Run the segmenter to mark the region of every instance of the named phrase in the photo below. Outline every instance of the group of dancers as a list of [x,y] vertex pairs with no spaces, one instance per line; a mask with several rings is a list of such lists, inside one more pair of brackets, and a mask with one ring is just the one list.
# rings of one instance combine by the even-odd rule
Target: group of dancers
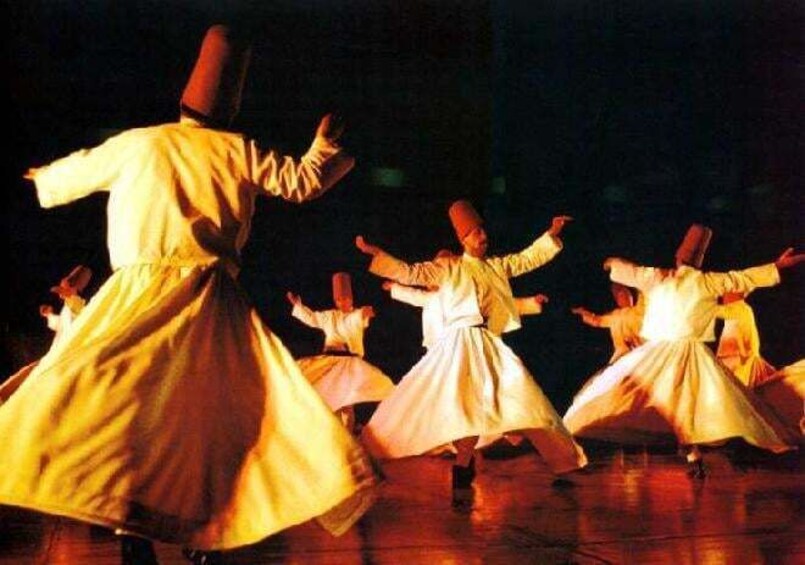
[[[694,225],[678,250],[674,269],[644,268],[614,257],[604,264],[613,281],[639,290],[644,299],[639,343],[624,339],[626,351],[584,385],[563,419],[501,335],[521,327],[520,315],[538,312],[547,299],[542,295],[515,300],[508,280],[541,267],[563,250],[560,235],[571,217],[560,216],[522,252],[489,257],[483,221],[469,201],[458,200],[448,212],[463,254],[440,253],[431,261],[408,264],[358,236],[355,243],[393,296],[405,296],[423,308],[425,354],[397,384],[363,358],[363,333],[374,314],[371,307],[354,308],[348,274],[334,275],[334,310],[313,312],[292,291],[287,294],[295,318],[326,333],[323,354],[297,361],[263,322],[237,282],[241,250],[246,243],[257,196],[276,196],[299,203],[319,196],[347,174],[355,162],[338,143],[345,125],[333,115],[323,116],[309,149],[301,159],[283,156],[227,129],[238,110],[250,54],[249,42],[232,29],[221,25],[209,28],[181,100],[179,122],[127,131],[26,173],[43,208],[62,205],[99,191],[108,192],[108,245],[112,272],[64,333],[0,406],[0,502],[74,518],[117,530],[125,563],[157,562],[150,539],[180,544],[194,563],[213,563],[219,551],[250,544],[312,518],[338,536],[370,507],[384,478],[375,460],[425,454],[448,446],[456,452],[451,484],[463,490],[473,483],[476,450],[504,438],[527,438],[558,476],[584,468],[588,458],[573,436],[625,440],[674,434],[694,464],[701,461],[697,446],[737,437],[774,452],[792,449],[800,440],[759,397],[735,378],[707,349],[719,296],[777,284],[780,272],[805,259],[787,249],[774,263],[741,271],[708,273],[698,270],[711,232]],[[352,406],[366,401],[380,403],[356,439]]]

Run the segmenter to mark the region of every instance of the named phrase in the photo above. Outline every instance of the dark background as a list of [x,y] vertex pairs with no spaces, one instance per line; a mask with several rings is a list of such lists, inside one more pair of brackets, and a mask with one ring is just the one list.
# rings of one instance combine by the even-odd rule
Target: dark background
[[[571,214],[576,220],[565,230],[565,250],[548,266],[513,281],[515,294],[547,293],[552,299],[544,315],[525,319],[523,329],[505,337],[561,412],[587,376],[606,362],[612,349],[607,331],[584,327],[568,310],[578,304],[600,312],[613,307],[608,281],[600,266],[605,256],[620,255],[645,264],[670,265],[676,247],[690,222],[704,222],[716,231],[704,268],[720,271],[772,261],[787,245],[803,249],[801,162],[803,4],[795,1],[596,2],[432,1],[306,1],[256,2],[86,0],[14,1],[4,3],[7,102],[3,221],[7,246],[3,375],[41,354],[51,338],[36,310],[41,302],[58,303],[47,290],[80,261],[96,270],[91,294],[109,273],[105,244],[105,197],[99,194],[59,209],[39,210],[32,186],[20,178],[24,171],[127,128],[175,120],[180,96],[206,27],[221,20],[250,25],[258,37],[238,126],[270,146],[299,156],[307,148],[321,114],[337,109],[349,120],[344,142],[358,159],[354,172],[321,199],[299,206],[272,199],[260,201],[240,280],[267,322],[297,357],[319,351],[324,337],[290,318],[284,292],[290,288],[316,309],[330,308],[330,275],[337,270],[351,271],[357,304],[373,304],[379,314],[366,334],[367,358],[398,380],[420,355],[419,311],[390,301],[352,243],[357,233],[410,261],[429,258],[442,246],[458,250],[445,211],[454,198],[471,198],[486,219],[493,254],[520,250],[546,229],[553,214]],[[785,274],[781,286],[751,294],[766,358],[775,365],[787,365],[802,357],[803,267]]]

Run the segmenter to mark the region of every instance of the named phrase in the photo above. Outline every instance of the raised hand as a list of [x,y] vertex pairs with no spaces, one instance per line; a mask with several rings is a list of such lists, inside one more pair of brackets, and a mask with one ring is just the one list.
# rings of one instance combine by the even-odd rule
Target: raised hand
[[561,215],[553,218],[552,221],[551,226],[548,230],[548,233],[552,236],[556,237],[559,236],[565,225],[574,219],[570,216],[566,215]]
[[383,290],[391,292],[394,282],[388,280],[384,280],[381,286]]
[[533,299],[537,304],[542,305],[549,303],[549,299],[546,295],[542,294],[538,294],[534,296],[533,295]]
[[381,251],[379,247],[372,245],[365,241],[364,237],[359,235],[355,240],[355,244],[358,249],[364,253],[368,255],[375,256]]
[[331,142],[337,141],[343,134],[345,127],[345,122],[342,116],[332,113],[328,113],[321,119],[316,132],[316,136],[325,138]]
[[794,254],[794,248],[792,247],[786,249],[774,263],[778,270],[792,267],[805,260],[805,254]]
[[294,306],[298,305],[301,301],[300,297],[289,291],[286,293],[286,297],[290,304]]

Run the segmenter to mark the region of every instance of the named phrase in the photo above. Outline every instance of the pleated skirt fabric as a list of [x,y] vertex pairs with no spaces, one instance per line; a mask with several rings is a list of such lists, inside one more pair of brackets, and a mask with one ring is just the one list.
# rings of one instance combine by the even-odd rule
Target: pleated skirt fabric
[[0,409],[0,502],[70,517],[156,539],[202,549],[226,549],[253,543],[286,528],[314,518],[336,535],[345,531],[372,503],[380,480],[368,455],[353,439],[300,372],[289,352],[262,322],[236,282],[222,268],[214,266],[182,267],[139,265],[117,270],[87,305],[67,337],[50,349]]

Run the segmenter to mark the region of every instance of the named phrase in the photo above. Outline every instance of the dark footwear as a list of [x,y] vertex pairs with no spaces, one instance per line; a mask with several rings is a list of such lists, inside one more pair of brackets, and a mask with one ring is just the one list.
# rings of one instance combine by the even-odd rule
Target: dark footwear
[[457,465],[453,465],[451,475],[452,481],[452,490],[463,489],[468,489],[470,488],[475,477],[474,458],[472,458],[468,466],[465,467]]
[[158,565],[158,561],[151,541],[147,539],[134,536],[124,535],[120,537],[121,551],[121,561],[122,565]]
[[574,488],[576,485],[572,480],[565,478],[561,477],[557,477],[552,481],[551,486],[558,489]]
[[688,468],[687,473],[691,478],[698,479],[704,479],[707,475],[705,466],[702,459],[698,459],[693,461],[688,462]]
[[223,563],[221,551],[207,551],[185,548],[182,551],[183,556],[195,565],[217,565]]

